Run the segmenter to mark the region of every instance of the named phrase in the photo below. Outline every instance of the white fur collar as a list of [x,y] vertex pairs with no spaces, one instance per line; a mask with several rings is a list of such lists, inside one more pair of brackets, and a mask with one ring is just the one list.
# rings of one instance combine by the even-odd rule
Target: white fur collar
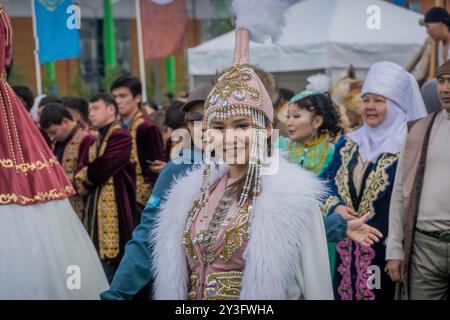
[[[241,299],[285,299],[288,286],[294,281],[301,264],[299,257],[302,249],[302,235],[311,221],[323,194],[324,188],[323,184],[311,174],[297,165],[288,163],[285,159],[280,157],[279,168],[275,175],[263,175],[262,180],[262,192],[253,209],[249,242],[243,257],[246,262],[241,290]],[[187,213],[198,193],[202,182],[202,168],[193,170],[174,184],[170,190],[166,201],[158,212],[154,230],[150,236],[150,240],[153,245],[153,266],[155,275],[154,292],[154,299],[187,299],[189,276],[185,251],[182,241]],[[212,170],[211,175],[212,184],[228,170],[225,166],[217,170]]]

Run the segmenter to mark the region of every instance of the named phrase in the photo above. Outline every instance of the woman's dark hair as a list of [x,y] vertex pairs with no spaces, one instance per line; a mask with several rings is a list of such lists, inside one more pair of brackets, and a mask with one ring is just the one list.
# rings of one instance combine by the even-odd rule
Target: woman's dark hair
[[323,118],[323,122],[321,126],[318,130],[319,135],[326,134],[331,138],[334,138],[343,132],[343,128],[339,126],[340,120],[340,115],[335,105],[331,99],[327,94],[314,94],[295,102],[295,106],[296,105],[301,109],[307,110],[312,113],[316,116],[320,116]]

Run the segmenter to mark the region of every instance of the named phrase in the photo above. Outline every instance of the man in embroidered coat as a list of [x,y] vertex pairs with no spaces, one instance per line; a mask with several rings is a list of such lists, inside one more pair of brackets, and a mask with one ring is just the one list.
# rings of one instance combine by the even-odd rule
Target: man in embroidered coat
[[138,212],[143,210],[152,191],[153,186],[157,178],[158,174],[151,170],[150,165],[159,161],[167,162],[168,160],[163,148],[163,143],[160,131],[152,121],[143,115],[140,109],[141,99],[141,83],[138,78],[127,76],[121,76],[111,85],[111,91],[117,103],[120,117],[120,124],[122,128],[128,130],[132,138],[132,147],[130,156],[131,162],[135,164],[136,186],[136,197]]
[[157,213],[166,199],[171,185],[179,178],[183,176],[194,167],[201,164],[203,157],[202,153],[203,145],[202,139],[203,131],[206,130],[206,125],[202,124],[204,117],[204,102],[213,86],[206,86],[193,91],[188,97],[187,103],[184,105],[182,110],[186,113],[186,118],[187,126],[193,142],[186,145],[180,144],[182,152],[168,163],[161,172],[154,187],[152,194],[142,214],[140,223],[133,233],[133,238],[126,244],[125,253],[109,290],[102,293],[101,298],[105,300],[121,300],[138,299],[143,295],[152,296],[150,291],[153,278],[153,274],[151,264],[151,249],[148,242],[148,236],[150,232],[154,227],[154,220]]
[[99,136],[90,146],[88,151],[77,166],[79,170],[75,177],[75,184],[79,193],[87,196],[86,205],[85,223],[92,238],[97,248],[109,281],[111,281],[123,254],[124,245],[131,238],[132,232],[137,223],[135,204],[135,184],[134,167],[129,161],[131,149],[131,138],[128,132],[122,129],[116,120],[117,108],[113,97],[108,94],[98,94],[91,99],[89,107],[89,116],[93,126],[99,130]]
[[[74,173],[77,167],[80,158],[83,158],[87,152],[89,147],[96,138],[86,130],[83,130],[79,124],[73,120],[72,116],[68,110],[60,103],[49,103],[43,110],[40,117],[40,126],[48,135],[54,143],[53,151],[73,184],[74,180]],[[76,194],[69,198],[74,209],[82,221],[84,220],[84,205],[82,196]]]

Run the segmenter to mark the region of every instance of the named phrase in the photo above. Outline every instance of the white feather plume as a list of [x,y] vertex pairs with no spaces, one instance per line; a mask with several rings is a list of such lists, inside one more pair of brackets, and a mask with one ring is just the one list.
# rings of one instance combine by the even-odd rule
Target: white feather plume
[[236,29],[243,28],[249,30],[251,40],[255,42],[264,43],[267,38],[271,38],[272,42],[276,42],[281,36],[283,27],[285,26],[285,19],[284,14],[289,5],[289,1],[285,0],[233,0],[232,6],[233,12],[236,16]]
[[308,85],[307,83],[306,88],[306,89],[310,89],[317,90],[323,93],[324,93],[330,90],[331,78],[324,74],[316,74],[307,78]]

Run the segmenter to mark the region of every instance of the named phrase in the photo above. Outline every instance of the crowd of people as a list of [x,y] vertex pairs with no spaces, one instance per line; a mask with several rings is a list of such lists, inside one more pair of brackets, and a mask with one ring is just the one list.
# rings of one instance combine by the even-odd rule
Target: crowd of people
[[[142,101],[141,80],[131,75],[119,76],[108,91],[95,94],[87,101],[79,97],[47,96],[37,100],[25,86],[8,87],[5,71],[11,60],[11,28],[6,11],[0,7],[1,80],[0,233],[0,298],[37,299],[301,299],[375,300],[410,299],[449,299],[450,199],[445,192],[450,189],[450,84],[450,61],[443,62],[437,70],[432,98],[422,94],[414,76],[399,65],[385,61],[374,63],[368,71],[361,88],[361,99],[355,127],[343,126],[342,113],[330,92],[311,83],[299,93],[277,88],[271,74],[250,64],[249,39],[251,28],[237,24],[235,53],[232,65],[217,76],[213,83],[190,92],[188,96],[161,107]],[[66,287],[66,267],[78,265],[82,272],[82,290],[74,291]],[[437,24],[445,24],[450,30],[450,17],[441,19],[434,7],[425,18],[431,29]],[[438,99],[439,110],[427,112],[428,105]],[[21,257],[25,246],[30,253],[27,258]],[[38,117],[32,119],[33,107]]]

